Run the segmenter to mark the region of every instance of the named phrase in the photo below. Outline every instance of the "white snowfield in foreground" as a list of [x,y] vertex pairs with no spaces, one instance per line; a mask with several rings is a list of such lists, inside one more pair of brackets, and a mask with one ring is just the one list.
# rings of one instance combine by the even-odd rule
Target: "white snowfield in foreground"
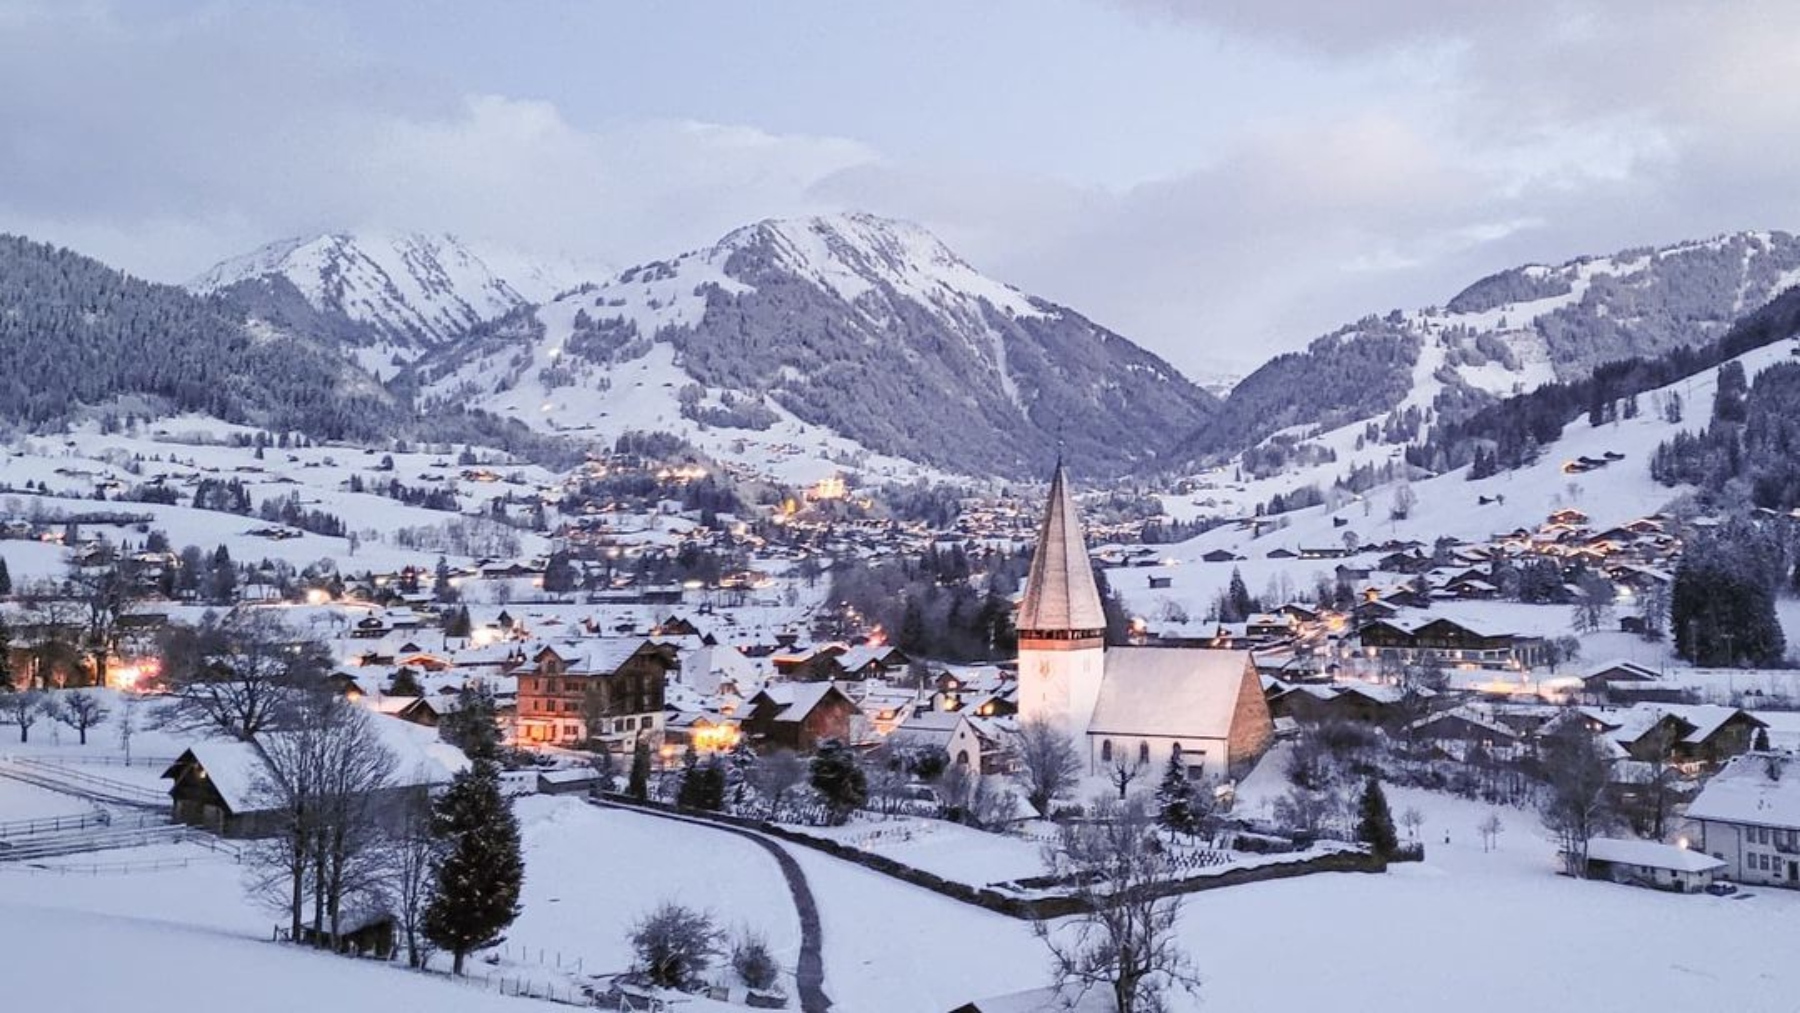
[[[1383,875],[1333,874],[1212,891],[1187,898],[1181,932],[1207,984],[1198,1003],[1179,996],[1173,1010],[1515,1013],[1519,1010],[1729,1009],[1737,1013],[1789,1013],[1800,990],[1800,965],[1769,946],[1800,922],[1800,893],[1759,889],[1744,899],[1684,896],[1560,877],[1534,815],[1507,809],[1497,852],[1483,854],[1476,829],[1490,808],[1442,796],[1395,788],[1389,794],[1396,813],[1414,805],[1424,813],[1428,861]],[[268,944],[271,915],[243,901],[238,867],[194,846],[165,846],[67,859],[68,864],[188,856],[203,859],[185,869],[131,875],[51,876],[0,865],[0,953],[33,973],[8,975],[6,1008],[185,1013],[261,1011],[521,1010],[520,1001],[383,967]],[[791,967],[798,927],[773,862],[757,848],[718,831],[635,814],[595,810],[579,800],[539,798],[521,803],[527,850],[526,912],[511,934],[516,946],[553,949],[591,969],[614,970],[628,957],[624,934],[646,906],[665,896],[711,910],[725,927],[747,922],[765,930],[781,961]],[[828,992],[839,1011],[940,1013],[971,999],[1044,985],[1045,953],[1025,923],[963,905],[812,851],[794,849],[821,907]],[[1247,784],[1249,806],[1261,805],[1256,784]],[[177,986],[179,968],[201,976]],[[1256,780],[1275,791],[1279,777]]]

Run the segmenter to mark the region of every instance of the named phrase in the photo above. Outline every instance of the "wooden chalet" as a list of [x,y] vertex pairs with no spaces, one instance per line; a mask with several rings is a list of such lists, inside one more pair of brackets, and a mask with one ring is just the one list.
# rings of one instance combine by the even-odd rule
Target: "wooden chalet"
[[551,644],[539,650],[530,663],[514,671],[518,681],[517,735],[523,742],[579,745],[598,740],[623,750],[634,748],[638,740],[648,738],[654,746],[660,744],[664,720],[665,690],[669,671],[679,667],[673,647],[630,638],[588,638]]
[[811,753],[822,740],[834,739],[848,743],[854,741],[860,708],[832,682],[778,684],[767,687],[752,697],[740,716],[742,731],[757,749],[767,752],[786,749],[797,753]]

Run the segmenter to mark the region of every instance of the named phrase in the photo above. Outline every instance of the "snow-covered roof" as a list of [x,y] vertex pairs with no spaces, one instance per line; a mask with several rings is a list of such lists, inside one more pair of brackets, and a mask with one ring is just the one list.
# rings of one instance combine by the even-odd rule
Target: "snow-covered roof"
[[925,711],[910,716],[893,730],[889,739],[899,744],[946,746],[966,717],[961,712]]
[[[1800,829],[1800,770],[1794,758],[1772,753],[1751,753],[1731,759],[1704,787],[1687,810],[1688,819]],[[1776,777],[1770,777],[1772,769],[1780,774]]]
[[769,685],[761,693],[779,708],[773,720],[782,721],[801,721],[827,696],[835,690],[835,684],[828,682],[812,683],[785,683]]
[[1588,855],[1590,859],[1604,862],[1695,873],[1718,870],[1725,866],[1725,862],[1702,852],[1656,842],[1631,839],[1595,838],[1588,843]]
[[1642,681],[1656,681],[1660,678],[1657,672],[1638,663],[1626,660],[1615,659],[1593,667],[1581,678],[1586,682],[1608,672],[1621,673],[1616,677]]
[[[1240,693],[1246,688],[1246,675],[1255,680],[1249,652],[1188,648],[1114,647],[1106,651],[1104,677],[1089,728],[1090,734],[1142,735],[1206,738],[1228,738]],[[1251,681],[1248,690],[1255,693],[1257,682]]]
[[[1706,704],[1678,704],[1655,702],[1639,702],[1627,707],[1582,707],[1577,710],[1588,719],[1611,729],[1607,737],[1622,742],[1634,742],[1668,717],[1673,717],[1690,728],[1681,741],[1688,744],[1701,744],[1732,718],[1745,712],[1730,706]],[[1754,722],[1760,725],[1762,721],[1746,714]]]
[[237,813],[252,811],[257,808],[255,801],[259,783],[268,768],[260,751],[251,743],[233,740],[208,740],[195,743],[187,750],[203,771],[207,780],[232,812]]
[[1413,730],[1421,729],[1448,718],[1459,719],[1505,739],[1516,739],[1520,737],[1519,733],[1510,727],[1493,720],[1490,716],[1468,706],[1462,706],[1423,718],[1412,723],[1409,727]]
[[556,654],[567,662],[570,672],[586,674],[611,674],[640,650],[647,641],[639,638],[587,638],[579,640],[558,642],[550,647]]

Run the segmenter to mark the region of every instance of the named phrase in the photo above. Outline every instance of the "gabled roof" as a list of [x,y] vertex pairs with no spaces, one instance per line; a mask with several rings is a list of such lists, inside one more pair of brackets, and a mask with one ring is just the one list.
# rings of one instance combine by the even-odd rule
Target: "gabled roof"
[[761,719],[762,700],[766,700],[775,709],[769,719],[781,722],[795,722],[804,720],[819,704],[834,693],[849,703],[849,698],[831,682],[813,683],[783,683],[767,686],[752,701],[752,714]]
[[1248,652],[1191,648],[1114,647],[1107,650],[1101,690],[1089,726],[1089,734],[1139,735],[1222,739],[1229,737],[1240,693],[1244,689],[1248,673],[1250,692],[1260,694]]
[[[1800,828],[1800,766],[1793,757],[1766,753],[1750,753],[1732,759],[1705,786],[1688,809],[1687,818],[1775,827]],[[1779,778],[1769,777],[1771,761],[1777,765]]]
[[588,638],[562,642],[544,647],[563,660],[571,674],[610,675],[647,645],[649,640],[634,638]]
[[1719,870],[1727,863],[1702,852],[1651,841],[1630,839],[1596,838],[1587,843],[1589,860],[1695,873]]
[[1079,513],[1059,462],[1052,479],[1047,506],[1015,626],[1020,631],[1102,631],[1107,625],[1080,524]]
[[208,740],[195,743],[184,752],[161,777],[172,778],[190,761],[197,766],[231,812],[240,814],[258,809],[255,797],[261,779],[266,776],[267,766],[260,750],[253,743],[234,740]]

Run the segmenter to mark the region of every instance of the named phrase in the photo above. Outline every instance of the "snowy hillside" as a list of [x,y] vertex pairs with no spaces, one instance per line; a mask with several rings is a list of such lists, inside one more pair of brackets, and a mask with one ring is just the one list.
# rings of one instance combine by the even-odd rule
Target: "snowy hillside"
[[204,294],[227,290],[241,283],[282,279],[292,284],[313,309],[359,326],[368,339],[357,360],[372,371],[463,335],[472,327],[528,303],[544,301],[600,272],[568,261],[537,260],[508,251],[480,249],[448,234],[362,232],[329,234],[281,240],[219,264],[189,284],[191,289]]
[[873,453],[974,476],[1040,474],[1057,453],[1060,431],[1071,467],[1094,476],[1159,461],[1176,435],[1202,423],[1218,403],[1163,361],[1074,313],[984,276],[919,227],[860,214],[790,221],[768,221],[736,230],[712,247],[633,268],[597,288],[569,293],[533,312],[513,314],[419,364],[425,401],[472,403],[550,430],[589,430],[604,436],[629,428],[669,429],[705,445],[750,442],[796,443],[806,453]]
[[[1587,514],[1595,531],[1657,512],[1685,490],[1662,486],[1649,476],[1649,459],[1658,445],[1681,431],[1698,431],[1707,425],[1706,411],[1697,409],[1677,423],[1650,412],[1596,426],[1584,418],[1571,423],[1533,465],[1470,482],[1466,467],[1407,486],[1417,502],[1402,521],[1390,517],[1397,484],[1280,515],[1278,527],[1227,524],[1181,544],[1163,547],[1161,566],[1112,571],[1112,579],[1132,607],[1145,615],[1158,615],[1169,601],[1198,617],[1238,568],[1254,590],[1273,584],[1308,590],[1340,561],[1280,557],[1310,547],[1342,547],[1348,531],[1363,545],[1410,539],[1428,545],[1442,535],[1475,543],[1518,528],[1534,528],[1553,510],[1572,506]],[[1239,482],[1228,469],[1201,475],[1194,493],[1163,497],[1165,507],[1173,516],[1249,516],[1255,505],[1291,488],[1297,475]],[[1712,403],[1718,371],[1710,370],[1642,396],[1647,404],[1675,393],[1689,405],[1704,406]],[[1781,341],[1737,357],[1750,379],[1777,363],[1794,361],[1795,341]],[[1583,457],[1604,460],[1609,453],[1623,456],[1604,467],[1580,475],[1565,472],[1564,463]],[[1200,557],[1222,549],[1239,559],[1208,564]],[[1353,434],[1347,428],[1324,437],[1344,444],[1347,458],[1356,454],[1344,440]],[[1169,589],[1148,591],[1148,576],[1171,577]],[[1368,447],[1361,453],[1386,455],[1394,448]],[[1369,553],[1348,560],[1368,564],[1380,553]]]
[[1305,351],[1276,357],[1234,387],[1220,414],[1184,446],[1198,460],[1261,446],[1276,468],[1322,430],[1349,429],[1385,443],[1405,443],[1436,419],[1464,414],[1498,398],[1528,391],[1551,381],[1582,378],[1602,363],[1634,356],[1650,356],[1715,339],[1735,320],[1800,280],[1800,238],[1778,232],[1734,234],[1704,241],[1574,260],[1558,266],[1529,265],[1478,280],[1441,307],[1370,317],[1314,341]]

